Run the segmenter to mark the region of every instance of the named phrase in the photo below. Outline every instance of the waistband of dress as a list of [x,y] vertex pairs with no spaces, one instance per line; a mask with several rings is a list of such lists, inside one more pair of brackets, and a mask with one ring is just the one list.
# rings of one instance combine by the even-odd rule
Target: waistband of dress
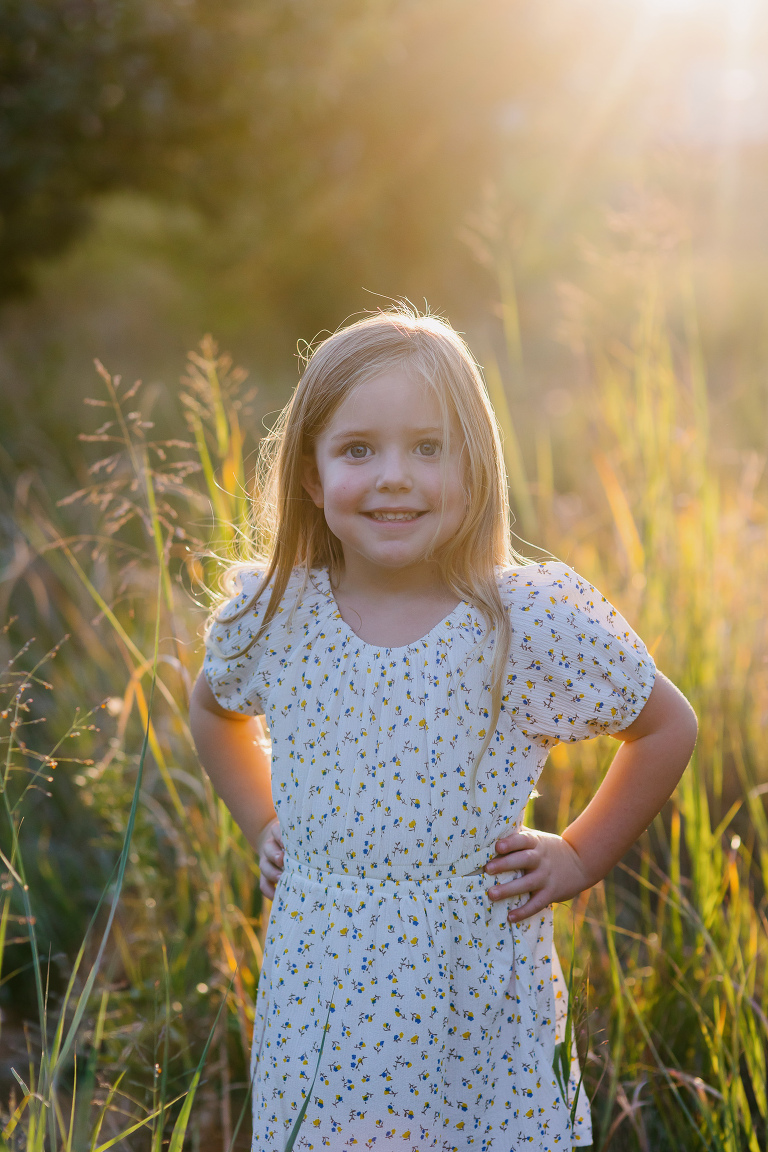
[[324,858],[322,867],[307,863],[285,852],[283,870],[283,875],[294,874],[327,887],[347,888],[366,887],[417,887],[423,884],[431,886],[444,882],[471,881],[481,878],[489,880],[494,878],[484,871],[484,866],[495,853],[491,846],[485,855],[481,853],[446,864],[436,868],[411,870],[404,866],[383,865],[380,869],[368,868],[365,872],[336,870],[343,869],[343,861],[332,861],[334,867],[329,868]]

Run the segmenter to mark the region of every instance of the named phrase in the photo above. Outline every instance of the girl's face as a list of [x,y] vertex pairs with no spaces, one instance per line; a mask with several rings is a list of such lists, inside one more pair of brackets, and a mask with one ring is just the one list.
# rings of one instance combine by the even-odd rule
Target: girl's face
[[306,459],[303,484],[315,504],[323,510],[328,526],[341,543],[347,572],[352,568],[400,569],[424,564],[427,552],[444,544],[457,532],[465,512],[462,458],[463,439],[457,421],[451,427],[450,447],[444,446],[441,408],[433,390],[422,381],[410,378],[403,370],[393,370],[354,388],[338,406],[325,430],[316,438],[314,459]]

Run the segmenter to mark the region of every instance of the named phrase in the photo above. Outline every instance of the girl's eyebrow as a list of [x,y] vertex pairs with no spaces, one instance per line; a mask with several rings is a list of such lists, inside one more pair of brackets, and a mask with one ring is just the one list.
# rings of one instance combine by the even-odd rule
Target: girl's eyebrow
[[[336,443],[341,441],[355,439],[369,439],[381,434],[381,429],[352,429],[340,431],[329,438],[329,443]],[[409,435],[415,439],[442,434],[443,428],[435,426],[433,427],[419,428],[409,430]]]

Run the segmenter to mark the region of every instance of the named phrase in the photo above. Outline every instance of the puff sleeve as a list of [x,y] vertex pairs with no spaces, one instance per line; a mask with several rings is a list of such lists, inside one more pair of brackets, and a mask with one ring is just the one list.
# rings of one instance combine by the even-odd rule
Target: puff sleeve
[[565,564],[546,563],[505,573],[500,590],[509,610],[513,633],[502,707],[525,736],[547,746],[557,742],[572,742],[604,734],[616,734],[634,721],[649,698],[655,678],[655,665],[643,642],[613,606],[590,583]]
[[266,712],[263,700],[265,686],[260,667],[266,637],[261,637],[258,643],[253,642],[258,632],[269,596],[267,591],[253,604],[247,607],[262,581],[263,573],[257,569],[248,569],[237,574],[236,581],[239,586],[234,596],[219,609],[211,620],[206,633],[203,672],[213,694],[220,705],[230,711],[251,715],[262,715]]

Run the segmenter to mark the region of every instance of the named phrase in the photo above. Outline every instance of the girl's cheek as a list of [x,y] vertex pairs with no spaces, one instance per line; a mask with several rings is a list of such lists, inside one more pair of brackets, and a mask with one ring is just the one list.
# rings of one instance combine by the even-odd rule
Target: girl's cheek
[[335,488],[333,495],[334,502],[340,510],[352,510],[367,490],[367,485],[362,474],[351,478],[344,477]]

